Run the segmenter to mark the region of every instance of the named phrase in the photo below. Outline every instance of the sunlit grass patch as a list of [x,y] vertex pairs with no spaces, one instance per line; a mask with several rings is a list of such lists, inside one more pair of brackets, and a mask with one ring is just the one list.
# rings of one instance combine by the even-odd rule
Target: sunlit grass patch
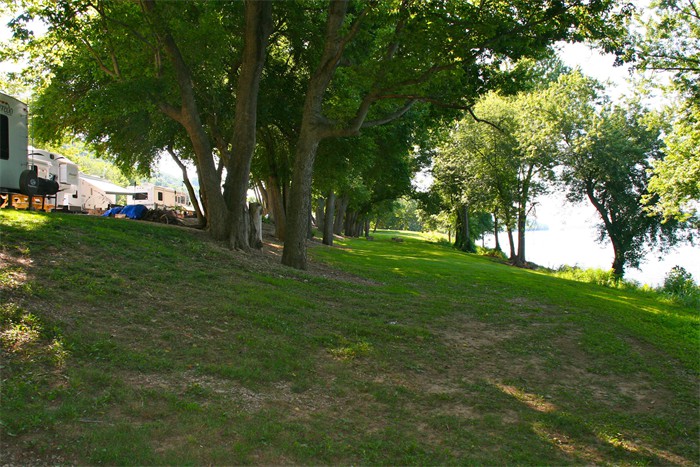
[[21,352],[29,346],[39,340],[40,334],[33,322],[32,315],[26,315],[18,322],[11,323],[0,332],[0,346],[5,350],[9,352],[16,353]]
[[342,360],[352,360],[356,358],[370,354],[372,351],[372,347],[370,343],[362,341],[363,342],[355,342],[329,349],[330,354],[337,359]]
[[21,211],[17,211],[9,209],[0,210],[0,220],[5,226],[12,227],[20,227],[24,230],[31,231],[36,231],[46,226],[50,222],[50,218],[44,212]]

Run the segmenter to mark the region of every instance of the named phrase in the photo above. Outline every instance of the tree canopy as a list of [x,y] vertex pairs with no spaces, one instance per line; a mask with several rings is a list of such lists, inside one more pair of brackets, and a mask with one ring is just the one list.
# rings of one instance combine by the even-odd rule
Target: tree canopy
[[[90,0],[60,1],[27,0],[14,8],[18,13],[12,23],[16,38],[29,52],[41,84],[35,104],[37,136],[48,139],[71,133],[111,153],[125,168],[134,166],[146,173],[158,153],[172,147],[196,164],[209,231],[215,239],[228,239],[232,248],[248,248],[245,198],[252,169],[261,170],[255,185],[275,195],[276,222],[285,222],[283,264],[306,268],[305,243],[308,231],[316,154],[322,142],[351,137],[402,118],[417,124],[410,114],[420,107],[421,123],[452,118],[465,109],[475,119],[474,107],[480,96],[497,89],[510,94],[534,72],[532,68],[511,66],[523,57],[543,58],[556,41],[594,40],[610,51],[619,47],[629,9],[613,0],[582,1],[517,0],[476,3],[469,1],[398,1],[346,0],[279,2],[190,2]],[[348,156],[345,174],[361,174],[367,190],[362,210],[386,197],[404,195],[406,174],[414,169],[404,152],[406,137],[397,145],[396,135],[368,134],[380,156],[367,165],[364,154]],[[45,22],[49,28],[43,37],[33,37],[26,24],[34,18]],[[252,163],[259,137],[265,139],[266,164]],[[380,171],[400,171],[382,180],[375,175]]]
[[663,215],[666,220],[692,221],[699,228],[697,203],[700,198],[700,156],[697,150],[700,144],[700,11],[695,0],[666,0],[652,2],[651,11],[640,18],[642,33],[633,36],[626,57],[641,71],[660,76],[661,86],[674,102],[668,112],[668,118],[672,124],[665,138],[667,156],[661,161],[655,161],[649,187],[651,195],[645,198],[649,213]]

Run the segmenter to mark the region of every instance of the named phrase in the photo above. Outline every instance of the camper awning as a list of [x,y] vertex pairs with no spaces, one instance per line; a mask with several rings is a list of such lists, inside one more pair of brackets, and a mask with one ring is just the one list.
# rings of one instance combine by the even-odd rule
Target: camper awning
[[126,189],[122,189],[120,190],[107,190],[103,191],[107,194],[122,195],[131,195],[135,194],[135,193]]
[[115,184],[107,180],[98,177],[90,176],[84,174],[80,174],[80,178],[86,182],[94,186],[98,189],[102,191],[106,194],[121,195],[133,195],[134,193],[133,189],[125,188]]

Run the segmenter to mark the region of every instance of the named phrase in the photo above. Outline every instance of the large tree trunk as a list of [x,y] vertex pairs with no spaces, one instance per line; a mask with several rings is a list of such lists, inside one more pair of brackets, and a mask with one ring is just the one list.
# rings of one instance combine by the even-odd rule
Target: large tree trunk
[[528,212],[527,208],[529,196],[529,188],[535,169],[534,164],[529,166],[525,177],[523,178],[518,208],[518,252],[516,262],[517,265],[522,267],[526,265],[526,259],[525,238]]
[[333,230],[334,234],[338,235],[342,235],[346,213],[347,208],[349,203],[349,196],[346,194],[340,198],[336,198],[336,203],[334,225]]
[[275,236],[281,241],[285,241],[286,223],[286,216],[285,205],[282,194],[282,190],[278,178],[273,176],[268,177],[267,188],[269,203],[275,225]]
[[258,249],[262,249],[263,245],[262,236],[262,206],[258,203],[251,203],[248,210],[250,218],[249,223],[250,228],[249,233],[250,233],[249,242],[252,247]]
[[[287,228],[287,238],[282,259],[283,264],[301,269],[306,269],[306,250],[305,245],[306,231],[306,217],[310,211],[310,199],[313,164],[319,142],[326,138],[356,135],[363,125],[372,105],[378,98],[379,87],[368,93],[362,100],[349,124],[343,128],[336,128],[323,114],[324,95],[342,57],[346,46],[358,33],[364,14],[371,10],[369,5],[357,16],[348,30],[343,31],[349,0],[330,1],[324,37],[324,49],[307,87],[300,131],[295,153]],[[411,100],[387,118],[372,122],[372,125],[384,124],[403,115],[415,101]],[[384,60],[390,60],[398,48],[397,42],[389,47]],[[376,78],[381,81],[381,71]],[[404,11],[406,4],[401,4]]]
[[333,190],[329,190],[326,200],[325,206],[323,236],[323,244],[331,246],[333,245],[334,236],[333,232],[335,211],[335,194]]
[[344,230],[346,237],[355,237],[355,222],[357,218],[358,213],[353,210],[348,210],[345,215]]
[[298,269],[307,269],[307,255],[305,243],[307,239],[308,215],[310,209],[311,193],[311,184],[313,169],[313,164],[320,139],[310,126],[310,122],[307,120],[302,122],[301,134],[296,148],[291,191],[287,220],[287,230],[282,259],[282,264]]
[[469,215],[469,209],[467,204],[458,209],[457,214],[457,225],[455,239],[455,246],[456,248],[466,252],[475,252],[476,250],[475,246],[470,236]]
[[257,107],[260,80],[266,56],[266,49],[272,28],[272,3],[264,0],[247,0],[245,4],[245,19],[246,23],[244,36],[243,59],[237,84],[235,118],[232,138],[234,148],[231,160],[227,167],[227,176],[224,189],[228,207],[231,213],[231,225],[230,246],[235,249],[247,250],[250,246],[248,229],[247,194],[249,184],[250,168],[256,142]]
[[317,227],[323,237],[325,221],[325,200],[322,196],[316,199],[316,214],[315,218]]
[[515,243],[514,241],[512,228],[508,225],[507,228],[507,233],[509,244],[510,253],[509,255],[509,259],[514,262],[516,259],[516,254]]
[[522,206],[518,214],[517,228],[518,230],[518,247],[516,259],[516,265],[521,266],[526,266],[525,245],[526,223],[526,214],[525,210]]
[[229,229],[228,221],[229,217],[225,201],[220,188],[220,177],[217,173],[212,152],[211,142],[204,128],[196,101],[191,73],[180,51],[178,46],[167,27],[167,22],[160,18],[156,10],[156,0],[143,0],[142,5],[151,18],[173,67],[180,92],[181,104],[180,108],[176,108],[164,102],[159,103],[159,108],[163,113],[181,124],[185,130],[191,142],[196,159],[201,184],[201,188],[204,192],[202,199],[207,218],[210,235],[217,240],[223,240],[228,237]]
[[613,273],[616,279],[622,279],[624,275],[625,260],[624,255],[621,248],[615,244],[617,242],[613,242],[614,258],[612,265]]
[[501,248],[498,233],[499,235],[499,231],[498,218],[497,211],[494,211],[493,215],[494,217],[494,224],[495,250],[497,251],[501,251]]
[[600,200],[596,198],[593,187],[593,183],[589,180],[586,184],[585,189],[587,196],[599,214],[604,223],[605,229],[612,244],[614,253],[614,257],[612,265],[613,273],[616,279],[622,279],[626,262],[624,257],[626,249],[623,242],[618,234],[619,230],[615,228],[611,215],[608,211],[605,206]]

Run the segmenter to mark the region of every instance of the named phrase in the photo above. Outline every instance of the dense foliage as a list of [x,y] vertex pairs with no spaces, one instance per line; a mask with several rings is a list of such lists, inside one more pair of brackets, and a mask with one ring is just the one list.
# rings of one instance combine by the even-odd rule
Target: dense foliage
[[[136,166],[146,173],[157,154],[169,148],[196,163],[210,233],[216,239],[229,239],[233,248],[247,249],[245,200],[252,169],[261,171],[252,180],[267,197],[268,208],[285,228],[277,232],[285,238],[284,264],[300,268],[306,267],[305,245],[312,196],[316,153],[337,153],[329,141],[353,136],[404,117],[410,130],[370,136],[378,150],[347,158],[347,168],[338,179],[363,177],[354,207],[338,210],[357,217],[350,225],[371,212],[370,204],[406,194],[405,175],[376,177],[396,164],[367,164],[369,153],[390,154],[400,167],[426,128],[454,117],[457,110],[472,110],[478,97],[495,88],[511,89],[523,75],[523,70],[509,66],[524,57],[543,57],[557,40],[597,40],[610,50],[616,47],[629,11],[612,0],[560,2],[529,0],[493,2],[486,9],[467,1],[409,1],[189,2],[182,4],[152,0],[129,2],[106,0],[52,1],[28,0],[19,5],[6,5],[18,16],[11,22],[18,46],[31,60],[39,96],[35,101],[36,135],[48,139],[70,134],[112,153],[124,168]],[[326,169],[316,193],[330,195],[332,171]],[[49,29],[40,37],[33,36],[28,25],[33,19],[45,22]],[[260,138],[265,140],[265,163],[251,164]]]
[[650,212],[662,214],[666,218],[693,222],[699,228],[697,201],[700,197],[700,160],[697,149],[700,145],[700,12],[696,0],[664,0],[652,2],[650,11],[642,13],[638,19],[643,32],[632,36],[627,58],[641,71],[651,76],[653,85],[660,87],[675,102],[670,109],[669,117],[672,127],[665,138],[667,155],[665,159],[654,164],[649,189],[653,195],[647,198],[650,202],[647,208]]

